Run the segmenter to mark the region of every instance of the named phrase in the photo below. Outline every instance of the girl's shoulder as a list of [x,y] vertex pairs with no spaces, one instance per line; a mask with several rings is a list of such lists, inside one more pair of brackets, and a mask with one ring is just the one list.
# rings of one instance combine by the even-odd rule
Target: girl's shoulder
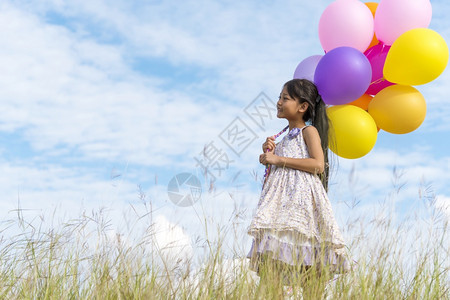
[[317,128],[311,125],[309,125],[303,128],[303,138],[307,145],[311,145],[312,142],[319,141],[320,144],[320,136],[318,131]]
[[319,133],[316,127],[312,125],[306,125],[306,126],[302,128],[302,131],[304,136],[307,135],[319,135]]
[[309,141],[316,140],[318,137],[320,140],[320,136],[317,129],[312,125],[306,125],[306,126],[299,128],[295,128],[290,131],[283,139],[292,140],[294,139],[301,143],[304,141],[308,143]]

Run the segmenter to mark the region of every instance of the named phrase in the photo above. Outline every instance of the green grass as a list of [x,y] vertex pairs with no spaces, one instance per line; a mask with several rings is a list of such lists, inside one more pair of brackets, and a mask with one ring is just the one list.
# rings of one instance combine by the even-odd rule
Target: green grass
[[[230,260],[225,254],[225,236],[238,236],[232,220],[227,224],[214,227],[205,224],[204,252],[198,262],[182,256],[172,257],[156,242],[151,209],[145,204],[146,212],[127,223],[130,236],[111,235],[111,223],[105,210],[82,215],[76,220],[62,221],[55,225],[48,225],[41,219],[26,220],[19,208],[15,219],[3,222],[0,243],[0,299],[280,299],[285,291],[277,278],[277,272],[268,268],[267,282],[259,284],[259,279],[248,267],[245,247],[237,247],[234,254],[238,257]],[[449,252],[447,221],[443,214],[433,210],[425,221],[414,217],[396,223],[391,215],[381,208],[380,214],[366,221],[354,220],[344,228],[344,235],[353,237],[348,249],[356,263],[351,272],[332,278],[312,276],[306,284],[299,281],[293,284],[294,294],[299,295],[303,291],[306,299],[450,299]],[[216,229],[218,238],[208,239],[208,231]],[[3,233],[12,229],[16,234],[8,237]],[[141,232],[136,229],[140,226],[147,228]],[[326,287],[324,293],[320,292],[320,286]]]

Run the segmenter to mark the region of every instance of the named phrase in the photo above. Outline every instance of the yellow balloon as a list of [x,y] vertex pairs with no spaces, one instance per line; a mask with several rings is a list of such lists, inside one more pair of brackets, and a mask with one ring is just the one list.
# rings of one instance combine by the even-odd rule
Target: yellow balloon
[[425,118],[426,112],[426,103],[424,98],[420,92],[416,89],[414,87],[401,85],[393,85],[385,88],[375,95],[369,105],[368,111],[375,121],[378,127],[390,133],[401,134],[408,133],[416,129],[421,125]]
[[384,78],[391,82],[406,85],[419,85],[427,83],[437,78],[445,70],[449,57],[449,49],[444,39],[436,32],[427,28],[415,28],[404,33],[395,40],[390,49],[387,55],[383,71]]
[[359,158],[369,153],[376,143],[378,130],[375,122],[371,116],[366,111],[359,107],[352,105],[335,105],[337,106],[332,106],[327,109],[328,116],[331,122],[330,137],[330,150],[339,156],[350,159],[354,159]]

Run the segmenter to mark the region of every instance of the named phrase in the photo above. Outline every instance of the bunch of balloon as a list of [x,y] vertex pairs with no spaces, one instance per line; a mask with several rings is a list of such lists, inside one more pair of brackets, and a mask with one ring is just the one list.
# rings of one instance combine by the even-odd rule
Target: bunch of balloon
[[429,0],[380,0],[380,4],[372,2],[363,3],[358,0],[335,0],[322,13],[319,23],[319,39],[326,54],[311,56],[300,62],[295,71],[294,78],[306,78],[314,82],[328,107],[328,115],[332,124],[331,137],[335,142],[330,145],[330,149],[339,156],[351,159],[359,158],[369,153],[376,143],[378,132],[381,128],[387,132],[401,134],[411,132],[419,127],[425,118],[426,108],[425,100],[419,91],[411,86],[427,83],[438,77],[444,70],[448,61],[448,48],[443,38],[437,33],[427,28],[431,20],[431,5]]
[[380,89],[368,90],[368,93],[375,95],[368,107],[368,111],[374,119],[378,127],[388,132],[396,134],[404,134],[416,130],[424,121],[426,113],[426,101],[420,92],[412,86],[425,84],[437,78],[444,70],[448,62],[449,52],[446,42],[438,33],[428,28],[432,17],[432,7],[429,0],[381,0],[376,10],[374,21],[374,31],[380,43],[367,50],[367,54],[378,58],[373,69],[377,69],[377,75],[374,71],[373,81],[389,83]]

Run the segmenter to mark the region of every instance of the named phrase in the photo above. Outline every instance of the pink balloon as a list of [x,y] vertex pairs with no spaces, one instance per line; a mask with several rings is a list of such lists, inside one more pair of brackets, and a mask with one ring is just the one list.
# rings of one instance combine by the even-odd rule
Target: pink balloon
[[374,28],[377,39],[381,42],[387,45],[392,45],[395,40],[402,34],[409,30],[416,28],[427,28],[431,22],[432,12],[432,7],[429,0],[381,0],[377,8],[374,20]]
[[390,47],[382,44],[378,44],[368,49],[364,54],[370,62],[372,70],[372,76],[371,83],[369,87],[365,93],[371,95],[375,95],[381,90],[388,86],[393,85],[394,84],[388,81],[383,78],[383,70],[386,58],[389,51]]
[[345,46],[352,47],[362,52],[364,52],[370,44],[372,40],[374,32],[374,21],[373,16],[370,10],[365,4],[358,0],[337,0],[329,5],[322,14],[319,23],[319,38],[323,49],[327,52],[335,48]]
[[313,82],[314,80],[315,68],[316,70],[317,65],[322,57],[322,55],[314,55],[306,58],[298,64],[298,65],[294,73],[294,79],[307,79]]

